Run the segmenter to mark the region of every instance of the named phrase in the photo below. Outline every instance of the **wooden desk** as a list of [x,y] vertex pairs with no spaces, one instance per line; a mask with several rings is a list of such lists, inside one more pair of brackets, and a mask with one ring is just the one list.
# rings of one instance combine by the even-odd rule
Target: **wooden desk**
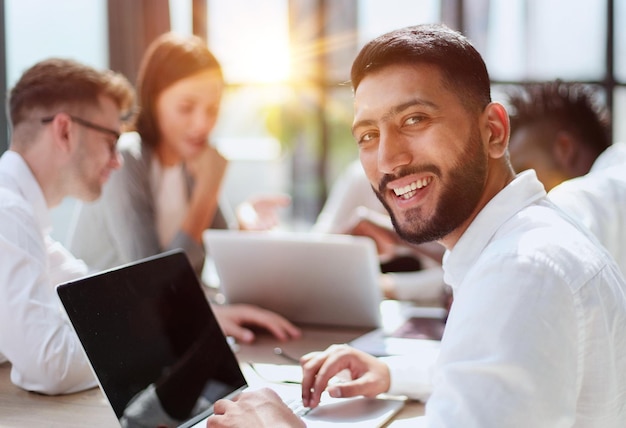
[[[74,394],[59,396],[47,396],[26,392],[10,383],[10,364],[0,364],[0,427],[21,428],[43,427],[50,428],[82,428],[88,425],[93,428],[114,428],[119,427],[114,414],[100,390],[94,389]],[[302,340],[282,343],[269,336],[261,335],[254,345],[241,345],[236,355],[240,361],[251,361],[261,363],[286,364],[286,360],[274,353],[274,348],[279,345],[286,353],[297,357],[311,351],[322,350],[331,344],[347,342],[364,332],[358,330],[328,329],[318,329],[306,328]],[[400,425],[403,420],[423,414],[424,410],[422,403],[409,402],[405,407],[388,426],[392,428],[396,425]]]
[[48,396],[27,392],[13,385],[10,380],[10,363],[0,364],[0,427],[23,428],[30,427],[63,428],[83,428],[88,425],[99,428],[119,426],[113,412],[99,389],[92,389],[79,393],[60,396]]

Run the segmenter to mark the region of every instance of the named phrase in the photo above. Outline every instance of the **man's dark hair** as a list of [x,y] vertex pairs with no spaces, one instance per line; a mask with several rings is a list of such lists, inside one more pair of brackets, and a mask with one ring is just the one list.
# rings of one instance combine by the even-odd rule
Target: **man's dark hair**
[[508,91],[508,102],[511,115],[511,130],[512,134],[522,127],[538,124],[552,124],[568,132],[577,138],[590,149],[598,155],[602,152],[611,144],[609,132],[609,115],[606,106],[598,100],[598,92],[588,85],[577,82],[566,82],[559,80],[546,82],[530,83],[518,86]]
[[351,71],[351,82],[355,91],[365,76],[383,68],[394,65],[409,65],[429,64],[439,68],[444,78],[444,84],[456,93],[467,107],[481,110],[491,102],[490,80],[486,66],[480,54],[463,35],[443,25],[427,24],[398,29],[377,37],[364,46],[353,63]]

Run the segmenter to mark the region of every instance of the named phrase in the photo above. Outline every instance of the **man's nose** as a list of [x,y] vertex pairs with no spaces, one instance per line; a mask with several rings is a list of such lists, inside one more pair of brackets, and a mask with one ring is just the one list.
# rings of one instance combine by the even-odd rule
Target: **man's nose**
[[410,164],[412,160],[412,156],[410,152],[410,148],[408,142],[392,131],[380,132],[379,140],[378,157],[379,170],[384,173],[391,174],[399,167],[405,166]]

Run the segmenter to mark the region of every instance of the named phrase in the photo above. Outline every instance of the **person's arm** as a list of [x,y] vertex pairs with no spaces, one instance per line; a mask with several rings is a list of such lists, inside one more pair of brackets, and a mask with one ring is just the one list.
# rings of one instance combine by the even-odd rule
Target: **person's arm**
[[443,280],[443,271],[440,266],[437,266],[412,272],[392,272],[381,274],[381,282],[385,298],[391,299],[417,302],[425,306],[443,304],[444,300],[447,296],[446,292],[447,288]]
[[200,155],[186,163],[187,170],[195,180],[190,199],[189,209],[182,223],[181,230],[198,243],[202,243],[202,234],[210,225],[216,213],[218,206],[219,195],[228,162],[213,146],[207,146]]
[[[68,256],[66,251],[57,251],[52,242],[48,243],[53,254],[47,254],[47,249],[37,225],[28,211],[15,208],[11,210],[4,209],[0,214],[0,251],[2,255],[0,262],[0,352],[12,362],[11,377],[12,382],[25,390],[48,394],[61,394],[74,392],[93,387],[97,384],[78,340],[71,327],[62,314],[51,279],[52,274],[55,280],[68,279],[80,275],[80,263]],[[62,275],[64,269],[69,269],[66,276]],[[56,266],[49,266],[51,262]]]

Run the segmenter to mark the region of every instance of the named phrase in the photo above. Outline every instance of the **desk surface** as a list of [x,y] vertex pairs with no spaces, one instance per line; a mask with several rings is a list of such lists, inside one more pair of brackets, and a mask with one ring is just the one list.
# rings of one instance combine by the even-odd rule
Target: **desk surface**
[[[44,426],[48,428],[68,428],[89,426],[95,428],[114,428],[119,426],[111,409],[99,389],[93,389],[79,393],[60,396],[46,396],[24,391],[10,383],[10,364],[0,364],[0,427],[29,427]],[[259,363],[284,364],[288,361],[274,353],[274,347],[279,346],[289,355],[297,357],[311,351],[322,350],[331,344],[348,342],[364,332],[356,330],[330,329],[320,329],[306,328],[302,339],[296,341],[281,343],[268,336],[260,336],[254,345],[241,345],[236,355],[240,361],[251,361]],[[424,410],[422,403],[409,402],[388,427],[393,427],[401,421],[423,414]]]

